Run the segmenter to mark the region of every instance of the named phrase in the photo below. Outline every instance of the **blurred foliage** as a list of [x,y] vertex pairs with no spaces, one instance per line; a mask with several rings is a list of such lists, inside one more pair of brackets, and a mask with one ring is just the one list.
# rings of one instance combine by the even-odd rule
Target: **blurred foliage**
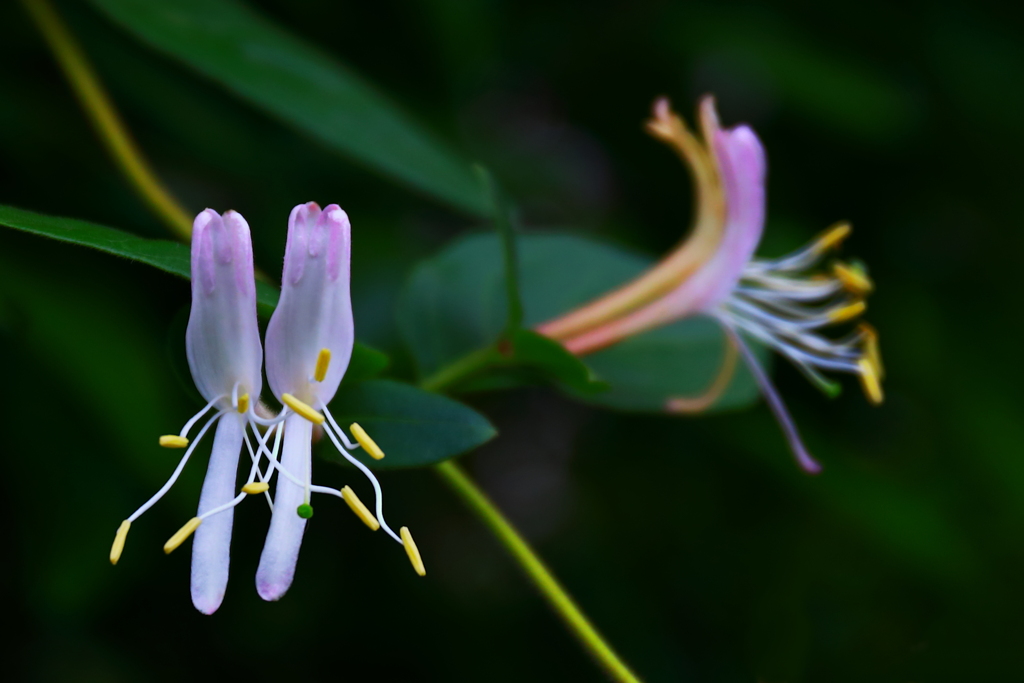
[[[762,253],[779,255],[838,218],[852,218],[856,231],[847,247],[868,262],[879,289],[871,304],[889,371],[886,406],[871,410],[854,390],[829,402],[782,362],[777,380],[825,473],[812,479],[798,472],[764,406],[695,420],[620,414],[583,406],[546,387],[472,395],[503,435],[469,458],[473,473],[537,546],[601,628],[647,681],[909,681],[1016,680],[1019,670],[1024,474],[1019,322],[1008,316],[1018,304],[1020,133],[1016,124],[1024,22],[1016,6],[986,2],[827,4],[796,1],[693,3],[398,2],[369,3],[262,0],[248,2],[267,33],[296,37],[343,73],[355,73],[441,149],[490,167],[518,208],[525,250],[538,226],[559,226],[654,257],[678,241],[691,212],[686,172],[639,127],[655,94],[669,94],[683,112],[705,91],[717,93],[725,122],[750,121],[768,145],[771,216]],[[223,609],[207,619],[188,604],[188,553],[164,557],[159,546],[194,510],[202,468],[187,468],[181,484],[135,527],[119,566],[105,559],[116,524],[162,482],[171,464],[152,438],[183,423],[193,408],[167,350],[181,341],[174,321],[188,301],[188,283],[141,265],[8,230],[0,232],[0,345],[8,361],[3,405],[8,472],[2,497],[12,533],[4,577],[12,593],[6,618],[14,628],[11,678],[30,680],[162,680],[297,676],[454,681],[601,680],[598,674],[491,539],[427,471],[384,473],[390,515],[413,523],[430,574],[419,581],[395,546],[382,544],[341,506],[320,505],[308,531],[296,584],[281,603],[262,603],[251,586],[268,515],[262,507],[242,506],[237,514],[232,580]],[[392,357],[390,376],[410,380],[420,359],[403,349],[396,311],[410,272],[477,224],[386,176],[399,175],[337,144],[191,61],[153,50],[88,3],[58,2],[147,155],[190,210],[236,208],[253,227],[257,263],[268,273],[279,271],[288,209],[300,201],[340,202],[355,224],[353,287],[358,335]],[[103,152],[32,25],[15,2],[0,6],[5,39],[0,47],[0,204],[166,237]],[[342,485],[350,471],[319,462],[327,483]]]
[[[461,238],[439,254],[420,263],[412,273],[398,307],[398,322],[420,373],[426,376],[480,347],[495,342],[502,336],[508,312],[500,239],[492,233]],[[607,385],[604,392],[577,382],[570,384],[569,389],[582,392],[587,401],[624,409],[660,412],[671,397],[698,395],[714,380],[724,352],[723,333],[710,320],[692,319],[675,323],[584,357],[594,379]],[[524,325],[533,328],[583,304],[629,280],[651,265],[653,260],[580,236],[552,233],[532,234],[519,238],[518,263]],[[745,367],[740,369],[715,409],[728,408],[751,403],[758,391]],[[476,381],[469,388],[493,387]]]

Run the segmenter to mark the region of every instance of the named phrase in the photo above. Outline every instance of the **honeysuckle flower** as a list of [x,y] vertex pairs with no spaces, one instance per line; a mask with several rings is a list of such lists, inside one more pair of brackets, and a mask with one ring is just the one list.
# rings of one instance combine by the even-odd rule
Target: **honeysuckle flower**
[[[165,485],[121,524],[111,549],[110,562],[117,564],[130,526],[171,488],[204,435],[217,422],[207,474],[201,491],[197,514],[165,544],[165,552],[171,552],[194,532],[190,591],[195,607],[206,614],[213,613],[222,603],[228,579],[229,553],[238,460],[243,442],[249,443],[246,428],[260,420],[252,410],[262,388],[262,351],[257,320],[253,261],[249,227],[242,216],[230,210],[222,216],[209,208],[195,217],[191,254],[192,286],[192,307],[186,334],[187,359],[196,387],[208,403],[175,435],[160,436],[161,447],[187,449]],[[267,490],[255,461],[241,496]],[[194,426],[211,412],[193,440],[188,437]]]
[[[343,209],[333,204],[322,210],[313,202],[295,207],[290,215],[280,300],[266,331],[267,380],[274,394],[283,405],[284,441],[279,463],[275,444],[270,463],[278,472],[272,518],[256,576],[257,592],[266,600],[278,600],[291,585],[307,520],[312,516],[311,493],[324,493],[342,498],[371,529],[382,528],[403,547],[418,574],[425,574],[423,564],[407,526],[396,534],[383,519],[381,486],[370,470],[348,452],[361,445],[374,459],[385,456],[359,424],[350,425],[356,443],[349,440],[327,408],[348,366],[354,342],[354,327],[350,296],[350,222]],[[312,484],[311,440],[314,424],[322,428],[339,452],[371,481],[376,497],[376,517],[363,505],[349,486],[340,490]]]
[[665,404],[669,411],[688,412],[709,406],[727,386],[738,353],[744,359],[781,426],[799,464],[810,473],[821,469],[808,453],[779,394],[742,336],[746,334],[785,356],[815,384],[831,394],[839,387],[821,371],[847,372],[857,375],[870,402],[882,402],[881,378],[883,374],[875,329],[863,323],[843,338],[833,340],[819,333],[823,327],[855,320],[865,309],[864,297],[874,288],[863,267],[834,260],[827,271],[820,268],[828,255],[851,232],[848,223],[835,224],[807,246],[787,256],[768,260],[754,258],[764,227],[766,162],[764,148],[752,129],[744,124],[724,129],[719,123],[712,98],[705,98],[700,105],[701,139],[689,131],[664,98],[657,100],[647,128],[652,135],[673,147],[692,171],[697,202],[693,233],[674,251],[639,278],[577,310],[540,326],[538,331],[562,342],[573,353],[583,356],[631,336],[694,315],[709,315],[721,324],[729,339],[723,368],[705,396],[696,399],[674,398]]
[[[291,584],[306,520],[312,516],[311,493],[325,493],[341,498],[372,531],[381,528],[403,546],[417,574],[426,575],[422,559],[407,526],[396,533],[384,521],[381,486],[370,470],[348,452],[361,447],[375,460],[385,454],[359,424],[349,426],[356,442],[350,441],[326,408],[347,369],[355,339],[349,291],[350,228],[347,216],[336,204],[322,212],[314,202],[294,208],[290,220],[281,297],[267,330],[267,371],[272,390],[284,407],[278,416],[267,418],[256,413],[262,382],[263,353],[257,324],[254,272],[249,228],[242,216],[230,210],[222,216],[208,209],[195,218],[192,241],[192,310],[186,334],[187,356],[195,384],[208,403],[175,435],[160,436],[161,447],[187,449],[165,485],[119,526],[109,555],[113,565],[120,559],[131,524],[156,503],[174,484],[201,440],[216,421],[217,427],[197,514],[166,542],[164,552],[171,553],[194,533],[190,594],[197,609],[210,615],[220,606],[227,586],[233,509],[249,495],[264,493],[272,511],[271,524],[257,574],[257,590],[267,600],[279,599]],[[376,494],[376,515],[368,509],[349,486],[337,489],[311,484],[311,441],[313,425],[319,425],[342,454],[368,477]],[[238,458],[244,443],[252,463],[245,483],[236,494]],[[279,474],[273,502],[268,491],[275,471]],[[207,419],[191,441],[188,434],[205,415]]]

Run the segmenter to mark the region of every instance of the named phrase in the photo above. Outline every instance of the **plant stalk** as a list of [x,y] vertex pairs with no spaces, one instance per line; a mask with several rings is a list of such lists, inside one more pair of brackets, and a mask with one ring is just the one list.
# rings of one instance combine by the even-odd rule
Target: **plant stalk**
[[572,598],[526,541],[486,495],[456,462],[449,460],[433,466],[440,476],[480,518],[510,553],[556,612],[580,642],[615,681],[626,683],[639,683],[640,679],[627,666],[591,623]]
[[100,139],[139,195],[176,236],[186,242],[191,238],[192,220],[187,212],[157,178],[129,133],[114,105],[77,42],[48,0],[21,0],[39,29]]

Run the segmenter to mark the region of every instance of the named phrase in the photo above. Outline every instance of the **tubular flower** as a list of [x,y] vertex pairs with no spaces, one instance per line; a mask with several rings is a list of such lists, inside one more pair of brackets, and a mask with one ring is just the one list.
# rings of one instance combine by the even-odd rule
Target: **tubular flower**
[[[370,529],[382,528],[404,548],[418,574],[426,574],[418,552],[406,526],[396,534],[383,519],[381,486],[370,470],[348,452],[361,446],[375,459],[385,455],[359,424],[350,425],[355,442],[348,439],[327,408],[348,366],[354,342],[354,329],[350,295],[350,224],[346,213],[335,204],[322,209],[313,202],[295,207],[290,215],[280,301],[268,325],[266,337],[267,375],[271,390],[284,407],[279,419],[283,419],[284,436],[280,462],[277,458],[281,429],[279,425],[269,464],[278,471],[272,518],[256,576],[258,594],[266,600],[279,600],[291,585],[307,520],[312,516],[311,493],[324,493],[342,498]],[[368,511],[349,486],[340,490],[312,484],[311,440],[314,424],[322,428],[339,452],[371,481],[376,497],[376,515]]]
[[665,407],[672,412],[691,412],[711,405],[728,384],[738,354],[744,359],[784,432],[799,464],[809,473],[821,468],[809,455],[782,400],[742,336],[750,336],[791,360],[811,381],[831,395],[839,386],[824,376],[822,370],[857,374],[870,402],[882,402],[881,380],[883,373],[875,330],[864,322],[840,340],[821,335],[821,328],[857,319],[865,310],[864,297],[874,288],[862,265],[826,260],[851,231],[847,223],[836,224],[804,248],[782,258],[766,260],[754,258],[764,227],[766,162],[764,148],[752,129],[744,125],[723,129],[719,124],[713,100],[708,96],[700,105],[701,139],[689,130],[664,98],[657,100],[646,130],[673,148],[688,166],[693,177],[696,197],[695,225],[690,235],[677,249],[637,279],[579,309],[539,327],[538,331],[561,342],[579,356],[610,346],[625,338],[696,314],[714,317],[727,333],[728,344],[722,370],[704,397],[670,399]]
[[[249,227],[241,215],[230,210],[222,216],[209,208],[195,217],[191,254],[192,286],[192,307],[186,334],[187,357],[195,385],[208,403],[186,423],[178,434],[161,436],[158,443],[163,447],[187,449],[165,485],[122,523],[116,535],[109,558],[114,565],[119,560],[130,525],[159,500],[174,484],[202,437],[217,422],[211,455],[196,514],[163,548],[168,554],[194,533],[191,575],[191,594],[195,608],[209,615],[221,605],[227,585],[233,505],[247,494],[267,489],[255,461],[242,492],[236,496],[236,471],[243,442],[249,444],[246,428],[260,420],[252,411],[262,387],[262,352],[257,321],[253,262]],[[205,421],[192,441],[188,438],[192,428],[205,416]]]

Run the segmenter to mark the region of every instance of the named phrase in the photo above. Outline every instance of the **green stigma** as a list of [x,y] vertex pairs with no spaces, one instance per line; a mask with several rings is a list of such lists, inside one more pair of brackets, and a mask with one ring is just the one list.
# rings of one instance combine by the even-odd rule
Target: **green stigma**
[[313,515],[313,509],[311,505],[305,503],[300,505],[299,505],[296,511],[297,515],[302,518],[307,519],[311,518]]

